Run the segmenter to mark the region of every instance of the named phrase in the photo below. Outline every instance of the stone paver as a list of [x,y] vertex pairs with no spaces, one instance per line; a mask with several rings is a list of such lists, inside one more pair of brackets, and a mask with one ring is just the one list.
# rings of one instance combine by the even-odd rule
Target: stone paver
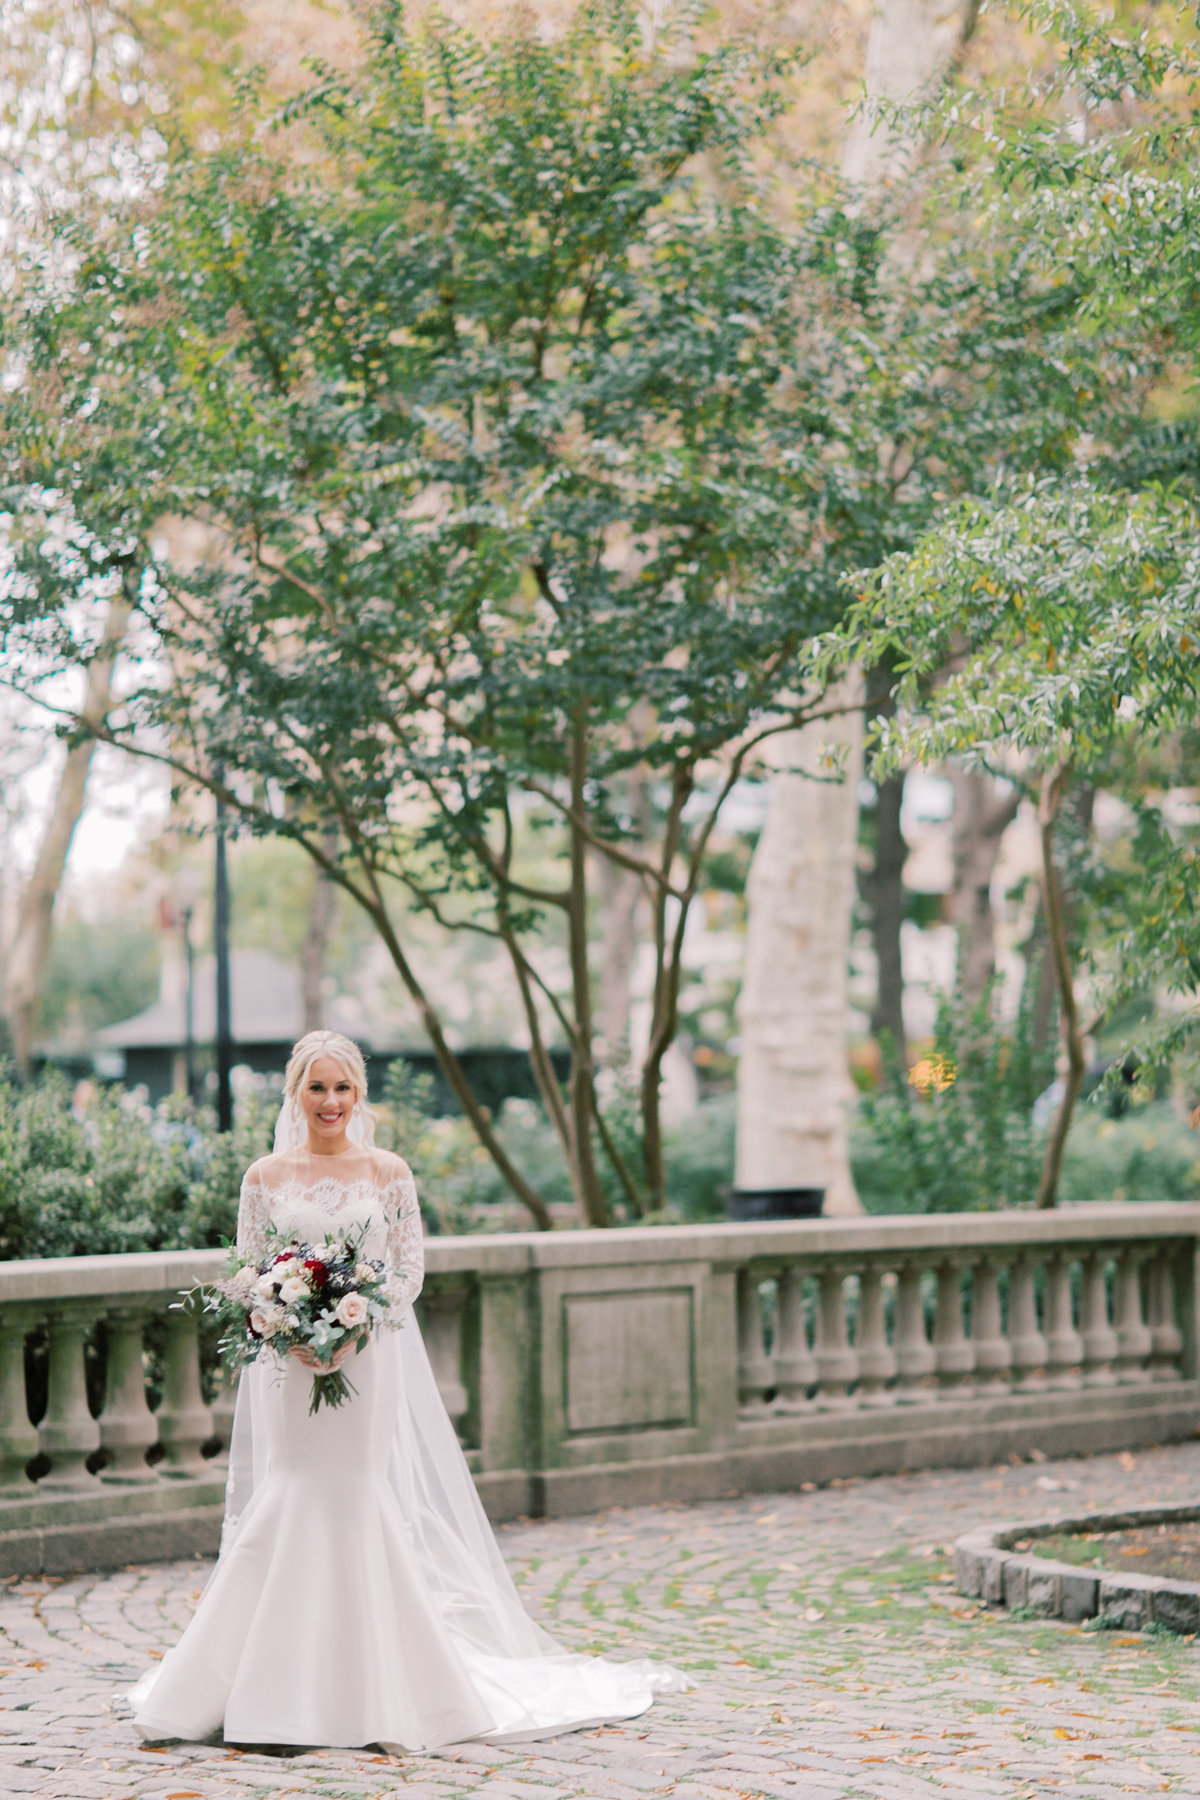
[[1136,1454],[855,1482],[802,1493],[615,1511],[582,1520],[519,1523],[500,1532],[502,1546],[531,1608],[568,1646],[620,1656],[650,1653],[689,1669],[694,1691],[662,1701],[642,1720],[514,1749],[467,1744],[446,1755],[391,1758],[369,1752],[252,1753],[211,1746],[140,1747],[122,1691],[176,1637],[207,1572],[204,1563],[162,1565],[61,1581],[19,1580],[0,1587],[0,1795],[54,1800],[364,1800],[396,1792],[423,1800],[648,1800],[930,1800],[934,1796],[1036,1800],[1071,1788],[1091,1800],[1126,1794],[1200,1794],[1200,1644],[1158,1635],[1113,1634],[989,1613],[954,1595],[946,1551],[968,1524],[1200,1495],[1200,1443]]

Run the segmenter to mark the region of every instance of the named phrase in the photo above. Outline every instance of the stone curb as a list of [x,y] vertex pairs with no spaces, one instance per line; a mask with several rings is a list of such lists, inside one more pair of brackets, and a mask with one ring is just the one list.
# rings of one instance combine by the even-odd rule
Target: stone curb
[[1016,1542],[1062,1532],[1117,1530],[1200,1518],[1200,1504],[1178,1503],[1111,1513],[1097,1513],[980,1527],[959,1537],[954,1544],[954,1574],[958,1593],[994,1606],[1023,1607],[1039,1616],[1077,1622],[1099,1615],[1117,1627],[1138,1631],[1153,1621],[1181,1634],[1200,1633],[1200,1584],[1167,1578],[1087,1569],[1012,1549]]

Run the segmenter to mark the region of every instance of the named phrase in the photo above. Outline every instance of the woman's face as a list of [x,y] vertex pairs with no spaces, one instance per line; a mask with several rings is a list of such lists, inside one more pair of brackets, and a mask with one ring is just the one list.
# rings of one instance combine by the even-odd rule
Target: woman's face
[[299,1097],[311,1139],[333,1145],[343,1136],[356,1101],[355,1089],[343,1067],[332,1056],[324,1055],[315,1059],[301,1088]]

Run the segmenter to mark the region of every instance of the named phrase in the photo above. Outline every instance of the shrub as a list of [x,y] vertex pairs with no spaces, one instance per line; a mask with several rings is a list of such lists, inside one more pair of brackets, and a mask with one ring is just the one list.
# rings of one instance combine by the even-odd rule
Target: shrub
[[1194,1201],[1200,1198],[1200,1164],[1195,1133],[1176,1117],[1168,1102],[1158,1101],[1135,1106],[1118,1118],[1106,1116],[1100,1106],[1088,1102],[1078,1112],[1067,1142],[1059,1196],[1064,1202],[1177,1200]]
[[119,1088],[95,1089],[76,1108],[64,1079],[52,1069],[37,1082],[22,1086],[0,1073],[0,1259],[96,1254],[218,1245],[233,1236],[241,1173],[269,1143],[267,1109],[254,1095],[240,1105],[235,1131],[226,1138],[217,1133],[212,1115],[174,1099],[153,1111]]
[[852,1169],[864,1207],[874,1212],[928,1212],[984,1209],[1029,1202],[1036,1191],[1046,1132],[1034,1122],[1034,1103],[1054,1079],[1054,1043],[1040,1049],[1033,1043],[1030,991],[1035,984],[1026,982],[1016,1018],[1008,1026],[996,1023],[990,992],[979,1005],[968,1011],[959,996],[946,997],[939,1007],[932,1047],[910,1071],[886,1043],[881,1087],[862,1098],[852,1138]]

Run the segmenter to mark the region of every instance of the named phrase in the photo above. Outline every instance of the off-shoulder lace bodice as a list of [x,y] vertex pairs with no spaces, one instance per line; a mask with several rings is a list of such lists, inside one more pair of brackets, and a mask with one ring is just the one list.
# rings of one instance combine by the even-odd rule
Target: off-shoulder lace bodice
[[251,1167],[243,1181],[238,1213],[237,1244],[240,1253],[257,1261],[267,1254],[267,1228],[308,1239],[367,1226],[366,1254],[384,1260],[388,1271],[387,1292],[393,1307],[415,1302],[423,1282],[423,1239],[416,1187],[411,1173],[399,1158],[378,1149],[357,1147],[336,1156],[315,1155],[304,1148],[262,1158]]

